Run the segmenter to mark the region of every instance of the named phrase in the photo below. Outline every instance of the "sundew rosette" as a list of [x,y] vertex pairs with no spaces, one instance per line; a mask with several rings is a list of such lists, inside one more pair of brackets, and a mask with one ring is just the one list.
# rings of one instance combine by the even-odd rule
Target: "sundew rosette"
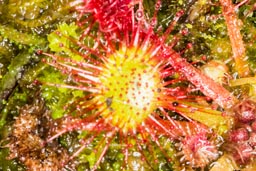
[[[46,83],[48,85],[85,91],[85,96],[72,104],[76,106],[76,116],[63,118],[63,123],[53,136],[46,141],[49,142],[68,131],[81,130],[89,132],[83,139],[83,143],[78,151],[73,154],[70,159],[75,157],[98,137],[102,137],[105,146],[100,149],[100,154],[91,169],[96,170],[100,165],[112,142],[119,136],[119,142],[125,144],[120,152],[124,154],[123,166],[119,169],[126,169],[130,157],[129,148],[136,148],[142,156],[145,152],[144,146],[149,149],[155,144],[169,163],[175,156],[185,165],[195,168],[204,168],[219,156],[218,147],[216,139],[217,135],[208,126],[212,126],[223,119],[221,112],[213,110],[210,105],[204,106],[194,104],[199,97],[204,100],[205,96],[193,95],[187,87],[188,82],[193,84],[222,107],[227,108],[233,104],[233,96],[226,90],[181,58],[179,54],[172,49],[177,40],[169,40],[171,32],[179,19],[183,15],[183,11],[178,12],[167,29],[160,33],[156,32],[157,28],[157,15],[161,5],[160,1],[156,2],[154,15],[150,18],[144,13],[142,1],[110,1],[93,0],[89,1],[81,1],[77,9],[80,15],[76,27],[83,31],[79,37],[70,36],[71,33],[56,31],[57,36],[64,38],[67,42],[59,43],[59,53],[54,54],[38,51],[49,57],[43,61],[59,70],[71,80],[69,84]],[[168,150],[164,148],[166,141],[176,145],[177,155],[171,156]],[[216,120],[205,119],[200,121],[200,115],[209,114]],[[221,91],[221,95],[216,95],[216,90]],[[152,157],[157,161],[157,156]],[[164,137],[165,141],[159,140]],[[133,143],[128,143],[133,139]]]

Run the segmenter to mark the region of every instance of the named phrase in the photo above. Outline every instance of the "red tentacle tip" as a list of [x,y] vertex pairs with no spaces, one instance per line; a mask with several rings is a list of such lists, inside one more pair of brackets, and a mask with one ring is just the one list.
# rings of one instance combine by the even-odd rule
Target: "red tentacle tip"
[[45,63],[46,61],[46,59],[44,57],[41,61]]
[[187,45],[187,49],[190,49],[194,46],[193,45],[192,43],[188,43]]
[[39,80],[35,79],[33,82],[34,85],[41,85],[41,82]]
[[185,11],[184,13],[184,10],[181,10],[176,13],[176,17],[182,17],[180,16],[184,15]]
[[189,32],[187,28],[186,29],[182,29],[181,32],[181,33],[183,36],[187,36]]
[[43,50],[40,50],[40,49],[36,51],[35,54],[38,55],[42,55],[43,54]]
[[200,58],[204,61],[207,61],[207,57],[208,56],[204,55]]
[[54,32],[59,36],[61,36],[61,32],[59,31]]
[[44,140],[41,144],[42,147],[45,147],[47,144],[46,140],[45,142]]

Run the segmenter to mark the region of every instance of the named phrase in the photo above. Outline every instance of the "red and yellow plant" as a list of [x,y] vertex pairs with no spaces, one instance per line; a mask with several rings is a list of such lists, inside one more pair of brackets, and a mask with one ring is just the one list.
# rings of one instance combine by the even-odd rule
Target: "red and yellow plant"
[[[163,142],[158,140],[163,137],[172,142],[177,141],[181,161],[188,164],[192,167],[204,168],[219,156],[218,147],[216,140],[217,134],[213,132],[212,128],[225,121],[222,112],[213,109],[211,104],[206,101],[210,99],[224,109],[230,109],[238,100],[227,90],[193,66],[177,52],[173,48],[176,43],[176,39],[170,40],[170,35],[179,19],[183,15],[183,11],[178,12],[169,26],[164,32],[158,31],[157,15],[162,3],[157,0],[154,15],[150,19],[145,13],[142,0],[118,0],[114,1],[92,0],[82,1],[77,9],[80,15],[77,24],[78,28],[83,32],[77,38],[70,33],[60,32],[54,33],[71,43],[63,42],[58,45],[62,50],[55,54],[38,51],[38,53],[49,56],[43,61],[56,68],[69,77],[70,84],[45,83],[49,85],[65,88],[77,89],[85,92],[83,97],[73,103],[75,116],[63,118],[63,123],[56,133],[46,141],[49,142],[67,132],[75,130],[81,130],[91,133],[86,135],[80,148],[71,158],[75,157],[98,137],[103,134],[103,141],[105,145],[101,150],[98,159],[93,163],[92,170],[96,170],[99,166],[112,142],[118,134],[120,143],[129,142],[131,138],[136,142],[131,146],[136,148],[143,154],[141,143],[145,142],[147,147],[151,147],[149,142],[157,145],[167,159],[173,158],[163,148]],[[126,143],[123,148],[124,158],[124,163],[128,163],[130,144]],[[187,84],[201,91],[204,95],[194,95]],[[195,103],[201,98],[206,104],[201,106]],[[212,116],[213,120],[204,116]],[[183,119],[176,119],[180,115]]]

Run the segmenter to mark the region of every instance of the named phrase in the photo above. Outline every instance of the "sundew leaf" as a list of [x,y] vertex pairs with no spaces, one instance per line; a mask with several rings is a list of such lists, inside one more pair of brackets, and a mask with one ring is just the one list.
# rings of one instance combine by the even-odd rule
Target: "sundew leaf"
[[[229,126],[230,117],[226,116],[221,112],[219,111],[213,110],[207,107],[203,108],[197,105],[196,104],[183,102],[183,103],[188,105],[192,107],[191,109],[181,108],[178,109],[184,113],[184,114],[190,118],[195,120],[208,126],[209,127],[215,129],[221,136],[224,132],[225,134],[229,128],[228,124]],[[193,107],[200,109],[198,110],[193,110]]]

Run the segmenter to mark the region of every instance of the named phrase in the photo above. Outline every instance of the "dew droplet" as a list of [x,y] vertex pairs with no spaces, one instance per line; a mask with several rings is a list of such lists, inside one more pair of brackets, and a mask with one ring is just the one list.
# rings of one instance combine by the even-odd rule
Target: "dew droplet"
[[180,16],[184,15],[185,11],[184,13],[184,10],[181,10],[176,13],[176,17],[182,17]]
[[36,55],[40,55],[43,54],[43,51],[39,49],[39,51],[38,49],[35,53]]
[[161,7],[161,2],[159,0],[155,5],[155,10],[159,10]]
[[143,11],[142,10],[138,10],[136,13],[136,15],[135,15],[137,20],[141,20],[143,17]]
[[151,19],[151,21],[150,25],[153,27],[155,27],[157,23],[157,19],[155,17]]

